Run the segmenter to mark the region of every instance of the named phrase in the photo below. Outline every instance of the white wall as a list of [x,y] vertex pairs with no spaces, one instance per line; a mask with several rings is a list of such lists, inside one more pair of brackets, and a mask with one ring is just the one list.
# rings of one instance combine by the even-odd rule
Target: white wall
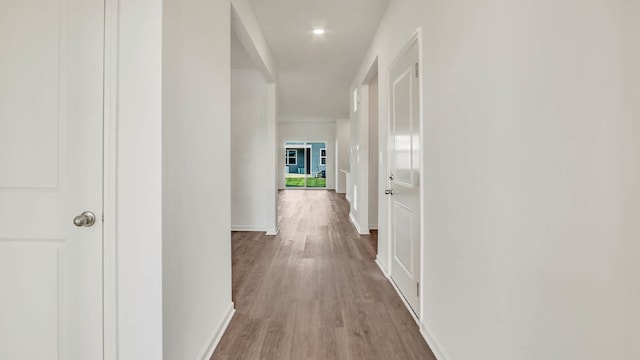
[[[106,167],[115,166],[115,184],[107,184],[104,197],[115,200],[116,209],[105,208],[105,237],[113,236],[118,240],[115,249],[104,249],[117,255],[117,265],[105,264],[106,287],[111,288],[111,271],[115,271],[116,303],[113,304],[108,293],[104,304],[107,312],[105,357],[123,360],[155,360],[163,358],[162,349],[163,326],[162,321],[162,276],[161,145],[162,7],[162,1],[156,0],[129,1],[120,0],[117,9],[113,2],[107,2],[107,41],[108,55],[114,63],[107,63],[106,81],[111,84],[113,93],[107,93],[106,117],[114,119],[115,126],[106,132],[115,136],[116,149],[107,148],[112,140],[107,139]],[[107,224],[112,224],[112,213],[116,218],[115,235]],[[117,339],[113,340],[111,335],[117,328]],[[110,36],[120,34],[116,40]],[[118,30],[111,32],[115,26]]]
[[163,294],[164,360],[203,359],[209,355],[227,316],[232,312],[231,287],[230,205],[230,14],[230,1],[165,0],[163,4],[163,259]]
[[[389,64],[419,26],[424,32],[422,79],[424,114],[423,172],[424,234],[421,310],[421,326],[441,360],[638,359],[640,352],[634,342],[640,335],[640,262],[640,223],[637,218],[640,213],[640,73],[637,66],[640,62],[640,2],[623,0],[513,1],[474,1],[396,0],[391,3],[353,86],[359,86],[377,55],[380,68],[380,147],[386,149],[389,76]],[[388,228],[380,223],[379,258],[384,268],[389,263]],[[380,201],[380,216],[387,217],[386,202]],[[381,173],[387,173],[386,153]]]
[[284,156],[285,148],[284,146],[286,141],[295,141],[326,142],[327,156],[327,189],[335,189],[335,174],[333,174],[335,167],[335,152],[336,126],[336,122],[280,122],[278,125],[278,143],[279,147],[278,154],[282,154],[278,158],[279,189],[285,189],[285,161]]
[[369,84],[369,139],[369,170],[368,178],[369,184],[368,188],[369,192],[368,211],[369,220],[368,224],[369,228],[377,229],[378,223],[378,200],[379,196],[383,196],[378,187],[379,153],[378,139],[379,133],[378,129],[379,125],[378,103],[378,79],[377,74]]
[[231,184],[231,222],[233,230],[244,230],[267,231],[269,219],[267,217],[267,195],[272,193],[272,189],[268,187],[268,183],[263,180],[274,165],[268,160],[267,143],[267,95],[268,85],[259,71],[255,69],[232,69],[231,74],[231,176],[233,180]]
[[[337,153],[337,169],[340,170],[350,171],[350,119],[338,119],[336,122],[336,131]],[[341,193],[346,193],[346,175],[342,172],[338,172],[337,177],[336,192]]]
[[[255,182],[251,186],[260,191],[254,191],[249,194],[245,193],[236,186],[232,198],[232,204],[236,204],[232,210],[232,229],[237,230],[249,230],[266,231],[268,235],[275,235],[278,231],[277,198],[278,184],[277,165],[277,88],[275,82],[277,75],[274,61],[251,6],[247,0],[232,0],[231,23],[232,34],[231,45],[231,63],[232,69],[258,69],[264,81],[254,84],[261,88],[259,95],[255,93],[242,95],[240,100],[232,99],[232,119],[235,112],[246,113],[252,110],[242,108],[242,102],[247,102],[248,107],[252,105],[247,97],[260,96],[266,103],[261,109],[264,125],[259,128],[263,131],[253,138],[259,143],[260,149],[258,156],[262,169],[259,174],[261,181],[257,188]],[[247,176],[236,171],[232,176],[232,184],[247,183]],[[245,91],[239,90],[244,86],[252,86],[251,82],[235,82],[234,86],[238,95]],[[236,147],[235,140],[243,142],[248,140],[237,136],[232,138],[232,147]],[[244,130],[256,134],[252,128]],[[251,123],[248,118],[243,121]],[[254,112],[254,116],[260,115]],[[236,164],[235,158],[232,164]]]

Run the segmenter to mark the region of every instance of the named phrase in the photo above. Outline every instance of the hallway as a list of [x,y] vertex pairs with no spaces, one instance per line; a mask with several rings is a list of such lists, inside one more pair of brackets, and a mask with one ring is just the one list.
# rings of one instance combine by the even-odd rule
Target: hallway
[[212,357],[213,360],[234,359],[271,359],[275,360],[322,359],[435,359],[419,332],[417,326],[396,292],[374,262],[376,252],[368,236],[358,236],[348,219],[348,204],[344,197],[332,191],[314,190],[289,190],[279,192],[280,233],[276,236],[267,236],[263,233],[239,232],[232,234],[233,270],[233,297],[236,313]]

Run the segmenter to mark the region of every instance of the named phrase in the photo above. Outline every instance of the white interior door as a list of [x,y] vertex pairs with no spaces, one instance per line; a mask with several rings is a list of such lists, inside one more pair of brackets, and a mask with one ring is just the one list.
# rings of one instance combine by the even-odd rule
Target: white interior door
[[[45,359],[85,360],[102,359],[103,330],[102,289],[102,169],[104,2],[99,0],[5,0],[0,2],[0,359],[22,360]],[[85,211],[92,211],[97,217],[94,226],[82,226],[90,217],[78,217],[76,226],[73,219]]]
[[389,193],[390,209],[390,230],[392,262],[391,267],[391,277],[415,313],[419,313],[420,249],[420,201],[419,197],[420,175],[419,167],[420,153],[420,109],[419,104],[420,94],[418,74],[418,46],[415,42],[390,71],[390,133],[389,137],[390,159]]

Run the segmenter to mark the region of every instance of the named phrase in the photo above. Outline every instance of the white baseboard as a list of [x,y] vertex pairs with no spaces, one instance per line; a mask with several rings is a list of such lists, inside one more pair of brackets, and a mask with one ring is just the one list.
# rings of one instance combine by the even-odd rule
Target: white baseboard
[[360,233],[360,228],[357,222],[354,217],[353,213],[351,212],[349,212],[349,219],[352,224],[355,228],[358,233]]
[[198,357],[199,360],[209,360],[213,354],[222,337],[232,318],[235,312],[234,303],[232,302],[226,315],[221,321],[218,326],[214,331],[210,338],[209,342],[205,346]]
[[273,229],[266,231],[266,235],[270,236],[274,236],[278,234],[280,230],[280,228],[279,226],[275,228],[275,230]]
[[266,227],[262,226],[242,225],[231,225],[231,231],[253,232],[267,232],[267,231]]
[[375,263],[376,263],[382,272],[387,278],[389,277],[388,273],[388,269],[386,265],[383,264],[379,257],[376,257]]
[[378,230],[378,225],[376,224],[369,224],[369,229],[372,230]]
[[427,343],[437,360],[446,360],[451,358],[446,356],[442,350],[443,349],[436,344],[438,344],[434,337],[432,332],[428,330],[428,329],[425,325],[421,323],[420,326],[420,332],[423,337]]
[[451,358],[443,354],[445,354],[441,347],[438,344],[432,332],[419,320],[398,288],[391,278],[387,268],[377,256],[375,262],[396,291],[403,302],[405,306],[412,316],[418,325],[421,336],[424,338],[437,360],[446,360]]
[[357,233],[361,235],[366,235],[370,234],[367,228],[366,232],[365,230],[364,232],[356,220],[352,212],[349,213],[349,218],[352,223],[356,229]]
[[236,232],[265,232],[267,236],[268,235],[273,236],[273,235],[277,235],[280,229],[278,226],[274,231],[273,227],[272,229],[266,229],[266,227],[259,226],[243,225],[232,225],[231,227],[231,231]]

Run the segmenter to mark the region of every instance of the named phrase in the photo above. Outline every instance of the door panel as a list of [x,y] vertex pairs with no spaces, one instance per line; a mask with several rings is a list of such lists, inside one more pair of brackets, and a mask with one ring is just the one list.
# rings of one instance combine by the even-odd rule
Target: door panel
[[[413,211],[405,206],[400,202],[394,201],[394,212],[393,210],[395,224],[394,229],[394,239],[409,239],[413,238],[413,222],[415,218]],[[413,246],[413,242],[409,241],[394,241],[394,260],[400,265],[400,269],[405,271],[407,276],[413,277],[415,276],[414,271],[415,269],[413,256],[414,252]]]
[[390,92],[391,117],[389,138],[390,150],[390,177],[389,188],[393,190],[390,199],[390,227],[392,256],[391,271],[391,278],[416,314],[419,314],[418,286],[420,279],[420,205],[419,176],[420,126],[419,109],[420,94],[417,69],[418,59],[418,47],[416,42],[399,60],[390,72],[391,87]]
[[[23,0],[0,2],[0,91],[0,292],[0,359],[102,359],[102,353],[102,196],[103,38],[104,2],[93,0]],[[76,227],[73,222],[74,217],[87,210],[96,214],[98,221],[91,227]]]
[[2,172],[0,179],[0,188],[58,188],[59,137],[51,134],[58,134],[61,113],[60,100],[63,90],[63,77],[56,76],[62,73],[60,60],[66,40],[62,33],[61,4],[55,1],[4,1],[0,6],[0,47],[2,51],[0,66],[0,144],[0,168]]
[[412,177],[415,169],[412,168],[412,122],[411,106],[412,74],[411,69],[407,69],[399,78],[394,81],[393,88],[393,126],[394,132],[393,141],[394,151],[395,179],[395,184],[412,187],[413,183]]
[[35,242],[26,245],[15,242],[5,242],[0,245],[0,282],[4,299],[0,300],[2,304],[2,321],[4,325],[0,325],[4,337],[10,332],[9,339],[28,339],[30,342],[0,340],[1,345],[0,352],[3,359],[48,359],[58,352],[58,337],[52,334],[57,334],[59,307],[58,299],[60,295],[58,286],[59,278],[59,242]]

